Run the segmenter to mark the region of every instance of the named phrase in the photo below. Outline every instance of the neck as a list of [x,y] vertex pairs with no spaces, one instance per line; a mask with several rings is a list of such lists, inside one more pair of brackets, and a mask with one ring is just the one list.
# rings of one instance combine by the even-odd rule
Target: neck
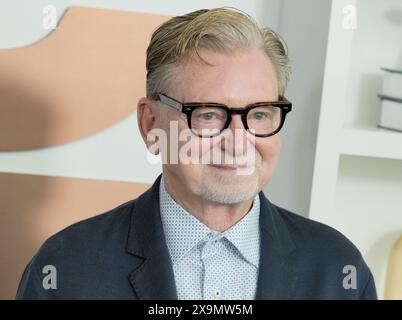
[[[187,211],[211,229],[220,232],[222,232],[228,229],[242,219],[250,210],[252,206],[254,198],[239,203],[231,204],[224,204],[211,202],[197,196],[197,195],[186,193],[184,191],[177,187],[173,187],[169,177],[164,175],[164,182],[166,190],[175,201]],[[185,198],[181,195],[186,194]]]

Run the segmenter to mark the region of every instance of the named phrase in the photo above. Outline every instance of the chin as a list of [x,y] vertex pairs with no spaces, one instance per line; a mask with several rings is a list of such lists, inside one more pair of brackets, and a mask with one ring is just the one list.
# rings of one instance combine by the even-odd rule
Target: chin
[[257,193],[256,190],[254,190],[248,189],[250,190],[239,192],[240,193],[228,192],[224,192],[213,190],[204,190],[204,192],[199,196],[201,196],[206,200],[216,203],[221,204],[235,204],[243,202],[254,198]]
[[204,176],[202,179],[198,189],[198,195],[207,200],[218,203],[225,204],[233,204],[245,201],[255,197],[259,190],[259,183],[257,175],[247,176],[237,176],[235,175],[230,177],[217,175],[212,176]]

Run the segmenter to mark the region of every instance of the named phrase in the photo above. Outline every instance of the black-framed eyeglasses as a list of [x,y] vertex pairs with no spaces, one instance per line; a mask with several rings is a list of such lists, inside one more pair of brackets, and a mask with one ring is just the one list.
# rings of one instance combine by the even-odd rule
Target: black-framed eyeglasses
[[240,114],[245,129],[252,134],[258,137],[268,137],[274,135],[280,131],[284,124],[287,113],[292,110],[292,103],[282,96],[279,101],[259,102],[247,105],[243,108],[230,108],[226,105],[218,103],[204,103],[198,102],[182,103],[162,93],[156,94],[156,100],[185,114],[187,117],[188,126],[194,134],[200,137],[211,137],[219,135],[225,129],[229,127],[233,114]]

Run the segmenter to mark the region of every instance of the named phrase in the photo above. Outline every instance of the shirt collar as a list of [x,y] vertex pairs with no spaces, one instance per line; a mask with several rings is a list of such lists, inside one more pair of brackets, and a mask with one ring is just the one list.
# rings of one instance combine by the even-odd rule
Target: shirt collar
[[172,260],[173,264],[187,254],[198,244],[202,241],[209,241],[216,238],[225,237],[232,243],[246,260],[258,268],[259,263],[260,233],[259,227],[260,205],[260,200],[258,194],[255,197],[252,208],[243,218],[230,228],[221,233],[211,229],[179,205],[170,195],[165,188],[164,181],[162,176],[160,187],[160,206],[161,218],[167,246]]

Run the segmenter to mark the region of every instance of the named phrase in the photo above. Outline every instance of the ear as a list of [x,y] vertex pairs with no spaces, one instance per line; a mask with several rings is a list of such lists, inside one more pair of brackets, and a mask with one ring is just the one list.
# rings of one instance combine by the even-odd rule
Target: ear
[[155,107],[155,102],[143,96],[138,102],[137,107],[137,120],[139,129],[142,137],[149,151],[154,154],[158,154],[159,152],[158,148],[155,149],[155,139],[149,139],[152,134],[152,130],[157,128],[157,115],[155,111],[156,105]]

